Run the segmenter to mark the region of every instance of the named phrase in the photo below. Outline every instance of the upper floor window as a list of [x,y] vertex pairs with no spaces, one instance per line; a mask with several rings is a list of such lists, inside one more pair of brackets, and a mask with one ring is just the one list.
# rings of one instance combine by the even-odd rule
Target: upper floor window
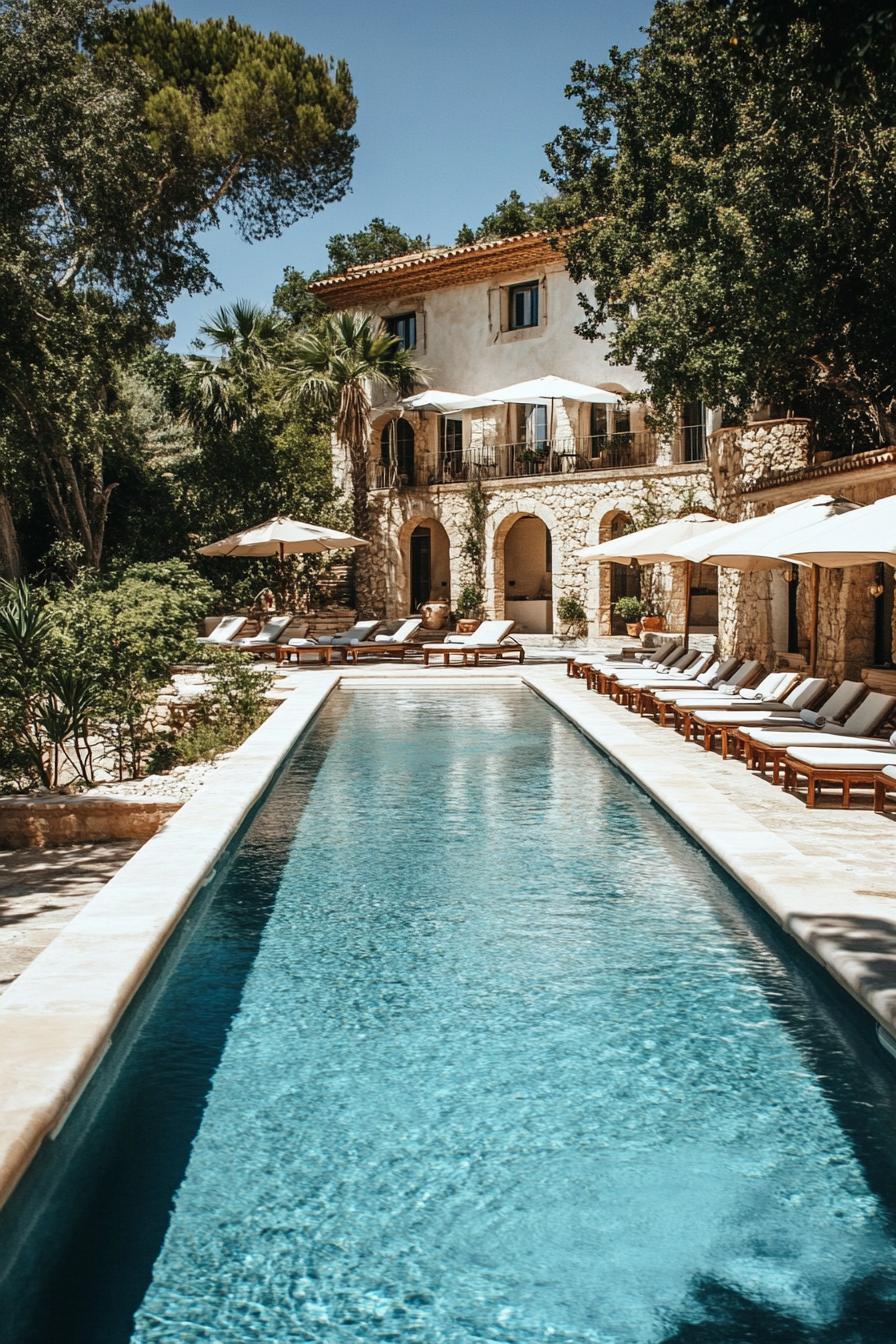
[[414,349],[417,343],[416,320],[416,312],[410,312],[387,317],[385,321],[385,325],[390,334],[398,339],[400,346],[404,349]]
[[529,327],[536,327],[539,323],[539,284],[537,280],[508,287],[508,327],[512,330]]

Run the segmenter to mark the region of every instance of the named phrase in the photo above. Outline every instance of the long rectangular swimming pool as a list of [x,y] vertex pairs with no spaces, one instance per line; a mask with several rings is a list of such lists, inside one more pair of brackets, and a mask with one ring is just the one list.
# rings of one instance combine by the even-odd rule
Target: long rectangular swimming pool
[[526,691],[444,692],[393,688],[333,696],[253,823],[224,877],[196,906],[88,1095],[7,1209],[1,1238],[8,1271],[0,1296],[2,1344],[290,1344],[294,1341],[543,1344],[891,1344],[896,1335],[896,1176],[893,1165],[894,1084],[862,1013],[836,995],[705,856],[552,710]]

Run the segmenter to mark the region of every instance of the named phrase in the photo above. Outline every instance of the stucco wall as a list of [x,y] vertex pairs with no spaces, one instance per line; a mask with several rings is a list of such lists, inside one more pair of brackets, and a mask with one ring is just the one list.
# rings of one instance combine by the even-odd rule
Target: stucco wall
[[[417,357],[429,370],[432,386],[449,391],[476,392],[551,373],[592,385],[615,384],[636,392],[643,382],[635,369],[609,364],[604,343],[583,341],[573,330],[582,319],[582,311],[576,299],[577,289],[560,262],[549,267],[523,272],[498,271],[489,280],[448,287],[413,298],[403,297],[376,308],[383,315],[414,310],[417,314]],[[501,332],[499,291],[506,286],[535,279],[542,281],[539,327],[509,332]]]

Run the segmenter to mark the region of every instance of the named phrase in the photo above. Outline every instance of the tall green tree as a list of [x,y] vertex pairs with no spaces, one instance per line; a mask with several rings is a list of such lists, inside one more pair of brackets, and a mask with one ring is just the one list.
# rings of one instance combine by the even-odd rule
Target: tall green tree
[[814,4],[790,4],[771,44],[744,6],[713,0],[659,0],[641,49],[624,53],[614,49],[605,65],[576,64],[567,93],[580,106],[582,125],[563,128],[550,151],[553,180],[570,218],[582,226],[565,248],[572,277],[590,285],[581,332],[590,338],[606,333],[614,359],[639,365],[656,401],[668,407],[681,399],[706,401],[740,418],[755,400],[811,410],[845,442],[892,441],[896,432],[896,230],[891,202],[896,184],[896,86],[891,63],[856,57],[848,81],[838,81],[831,70],[829,34]]
[[284,351],[289,325],[284,317],[249,302],[237,301],[219,309],[214,316],[199,327],[199,341],[214,352],[213,356],[195,355],[184,360],[180,381],[185,418],[199,431],[211,425],[235,429],[260,413],[265,377],[277,368]]
[[352,267],[387,260],[393,257],[425,250],[431,246],[429,237],[407,235],[398,226],[388,223],[380,217],[374,217],[366,227],[354,233],[333,235],[328,241],[327,248],[329,263],[327,274],[340,274]]
[[[193,24],[158,3],[132,10],[112,0],[0,0],[0,297],[0,483],[13,492],[23,474],[38,482],[57,535],[78,545],[89,564],[99,564],[113,484],[104,474],[108,443],[118,432],[110,418],[120,403],[116,371],[144,346],[170,299],[183,290],[198,291],[213,281],[198,233],[228,213],[247,239],[265,238],[343,195],[351,173],[355,104],[346,65],[308,54],[293,40],[277,35],[263,36],[230,20]],[[13,555],[15,502],[0,513],[0,551]]]
[[559,202],[551,196],[527,204],[519,193],[514,189],[474,228],[464,223],[456,236],[456,244],[466,244],[482,240],[506,237],[532,231],[548,230],[559,226],[561,219]]
[[412,351],[405,349],[386,329],[381,320],[364,312],[345,311],[328,315],[317,329],[299,334],[294,341],[280,382],[286,399],[319,410],[331,417],[335,436],[345,452],[349,470],[354,533],[363,537],[369,535],[369,453],[371,392],[387,392],[403,398],[427,380]]

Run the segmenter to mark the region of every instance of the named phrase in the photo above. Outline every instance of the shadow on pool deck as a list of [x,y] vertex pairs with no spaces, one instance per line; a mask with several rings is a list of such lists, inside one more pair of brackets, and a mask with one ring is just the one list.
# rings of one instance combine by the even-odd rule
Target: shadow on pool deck
[[60,848],[7,851],[0,852],[0,993],[5,990],[36,956],[141,846],[136,841],[115,841],[103,843],[65,846]]

